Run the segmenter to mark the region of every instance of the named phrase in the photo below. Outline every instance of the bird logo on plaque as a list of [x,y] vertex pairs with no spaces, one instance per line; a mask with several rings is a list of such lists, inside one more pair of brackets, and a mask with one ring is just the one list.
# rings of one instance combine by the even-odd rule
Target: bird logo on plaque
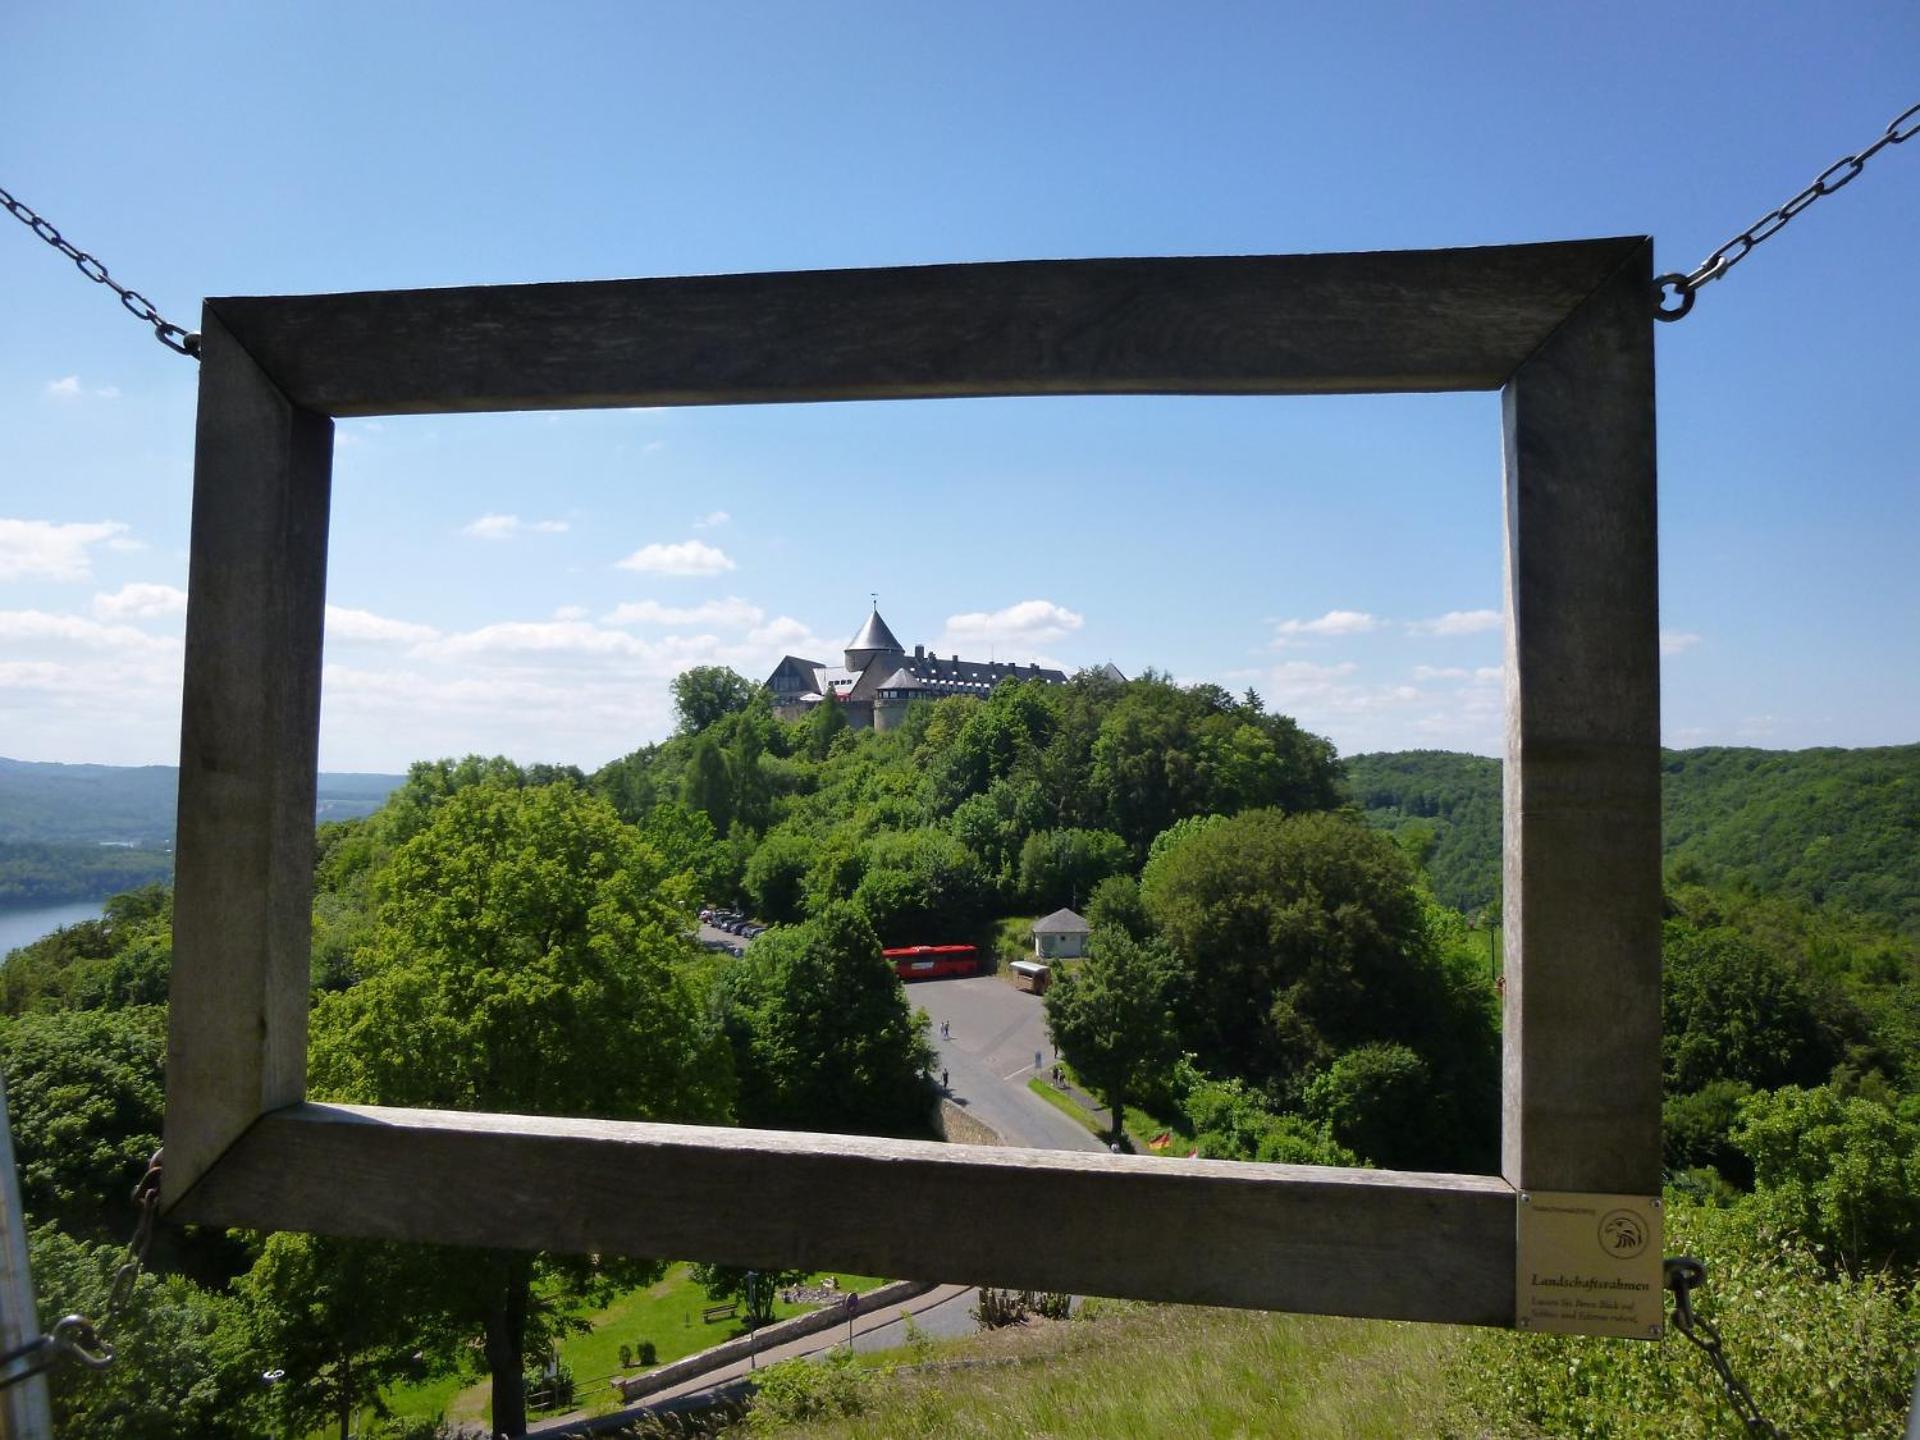
[[1598,1232],[1599,1243],[1604,1252],[1617,1259],[1628,1259],[1637,1256],[1645,1250],[1649,1237],[1649,1229],[1643,1217],[1631,1210],[1616,1209],[1607,1213],[1601,1221]]

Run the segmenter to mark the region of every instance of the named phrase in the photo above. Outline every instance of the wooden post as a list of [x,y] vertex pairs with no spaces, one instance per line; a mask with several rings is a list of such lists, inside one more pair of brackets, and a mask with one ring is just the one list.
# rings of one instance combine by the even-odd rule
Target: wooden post
[[[5,1095],[4,1077],[0,1077],[0,1350],[11,1350],[41,1335],[29,1262],[26,1216],[22,1206]],[[49,1440],[53,1433],[47,1381],[44,1374],[33,1374],[0,1390],[0,1440]]]
[[202,354],[183,697],[169,1039],[164,1204],[175,1202],[263,1112],[300,1101],[304,1094],[313,840],[332,434],[332,420],[293,406],[209,308],[202,325]]
[[1660,913],[1659,670],[1650,244],[1622,264],[1519,368],[1504,390],[1506,540],[1507,706],[1504,825],[1505,980],[1503,1174],[1516,1189],[1658,1195],[1660,1180]]

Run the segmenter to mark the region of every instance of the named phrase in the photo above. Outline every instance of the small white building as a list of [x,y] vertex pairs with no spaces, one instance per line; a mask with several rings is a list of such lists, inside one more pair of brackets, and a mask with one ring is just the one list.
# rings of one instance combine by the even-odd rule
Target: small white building
[[1083,956],[1086,952],[1090,927],[1084,918],[1070,909],[1063,908],[1035,922],[1032,928],[1036,959],[1073,958]]

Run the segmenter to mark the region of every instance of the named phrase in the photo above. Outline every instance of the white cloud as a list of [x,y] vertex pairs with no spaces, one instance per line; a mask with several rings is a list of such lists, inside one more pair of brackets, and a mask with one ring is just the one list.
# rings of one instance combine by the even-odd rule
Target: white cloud
[[590,612],[587,607],[576,605],[564,605],[558,607],[554,610],[551,619],[562,621],[575,621],[587,619]]
[[185,614],[188,593],[176,587],[157,583],[131,582],[124,585],[116,592],[95,594],[91,606],[94,616],[104,620],[139,619]]
[[173,638],[155,636],[131,626],[120,624],[105,624],[77,615],[52,613],[38,610],[0,611],[0,641],[23,643],[52,642],[63,646],[76,644],[92,649],[152,650],[173,648],[177,643]]
[[1275,710],[1292,716],[1307,730],[1330,737],[1344,755],[1416,745],[1499,754],[1505,712],[1499,667],[1467,668],[1420,666],[1413,669],[1413,682],[1371,682],[1353,661],[1322,663],[1291,659],[1268,668],[1257,686]]
[[735,569],[735,562],[720,549],[698,540],[690,540],[673,544],[654,543],[646,545],[617,563],[618,568],[677,577],[695,577],[715,575]]
[[580,619],[526,622],[500,622],[469,631],[425,641],[415,649],[417,654],[440,656],[539,655],[614,655],[639,658],[651,653],[647,644],[621,631],[607,630]]
[[519,528],[521,523],[517,515],[488,513],[482,515],[461,528],[459,533],[472,538],[494,541],[510,539]]
[[[694,529],[705,529],[716,528],[728,524],[731,519],[729,512],[722,510],[715,510],[692,522]],[[649,449],[656,448],[649,445]]]
[[765,616],[762,609],[738,597],[730,597],[685,607],[668,606],[652,600],[623,603],[605,617],[608,623],[619,625],[651,625],[666,628],[681,628],[691,626],[714,626],[734,630],[746,630],[761,623]]
[[1689,650],[1702,643],[1703,638],[1699,633],[1662,630],[1659,635],[1660,655],[1665,656],[1676,656]]
[[748,641],[753,645],[766,648],[774,657],[792,654],[814,657],[828,657],[836,662],[841,658],[843,647],[813,633],[808,625],[792,617],[783,615],[749,632]]
[[112,544],[129,529],[121,522],[69,523],[0,518],[0,581],[33,578],[69,581],[90,579],[89,546],[104,542]]
[[571,527],[568,521],[557,519],[524,522],[515,514],[486,513],[458,529],[458,533],[467,537],[490,541],[505,541],[524,531],[529,533],[550,534],[564,533]]
[[1411,634],[1449,637],[1476,634],[1501,629],[1504,622],[1501,612],[1489,609],[1453,611],[1434,618],[1407,622],[1407,628]]
[[85,396],[108,400],[119,398],[121,392],[116,386],[110,385],[92,387],[84,386],[77,374],[46,382],[42,392],[46,397],[63,402],[75,401]]
[[325,613],[326,635],[330,640],[406,644],[429,641],[437,637],[439,632],[431,626],[385,617],[365,610],[328,605]]
[[1365,634],[1381,628],[1384,622],[1369,613],[1349,610],[1332,610],[1315,619],[1289,619],[1273,622],[1275,631],[1271,647],[1278,650],[1296,642],[1302,637],[1321,639]]
[[948,617],[939,647],[976,657],[982,647],[1023,651],[1057,642],[1083,627],[1085,617],[1050,600],[1031,598],[992,612],[968,612]]
[[1266,672],[1269,685],[1279,694],[1325,693],[1337,683],[1358,672],[1357,663],[1350,661],[1323,664],[1301,660],[1290,660],[1276,665]]

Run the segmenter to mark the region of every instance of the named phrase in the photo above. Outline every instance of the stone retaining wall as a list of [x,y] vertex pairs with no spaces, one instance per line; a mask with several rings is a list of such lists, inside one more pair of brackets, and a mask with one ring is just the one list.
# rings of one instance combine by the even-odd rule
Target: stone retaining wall
[[[762,1350],[846,1323],[848,1316],[842,1302],[763,1327],[756,1333],[738,1337],[637,1376],[617,1378],[611,1382],[625,1401],[635,1400],[745,1358],[757,1349]],[[895,1282],[857,1296],[854,1315],[861,1316],[896,1307],[935,1288],[928,1282]]]

